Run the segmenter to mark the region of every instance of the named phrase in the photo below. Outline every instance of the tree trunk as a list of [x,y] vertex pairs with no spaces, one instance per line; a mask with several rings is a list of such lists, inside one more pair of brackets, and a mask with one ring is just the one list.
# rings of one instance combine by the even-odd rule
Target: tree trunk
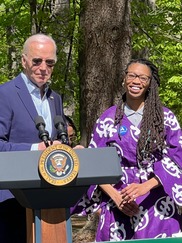
[[122,88],[122,72],[125,68],[127,62],[129,61],[131,53],[131,39],[130,16],[130,5],[128,0],[98,0],[100,1],[92,0],[81,0],[80,26],[81,34],[83,38],[80,44],[81,48],[79,57],[80,93],[80,112],[81,144],[87,146],[90,138],[94,123],[104,110],[118,101]]

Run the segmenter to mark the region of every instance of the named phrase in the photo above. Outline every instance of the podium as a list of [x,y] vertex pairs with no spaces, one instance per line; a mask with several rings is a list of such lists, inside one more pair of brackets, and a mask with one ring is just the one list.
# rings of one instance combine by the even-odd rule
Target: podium
[[39,159],[43,151],[30,151],[8,152],[1,152],[0,155],[1,166],[0,175],[0,189],[9,189],[21,205],[26,208],[27,214],[27,243],[46,243],[51,242],[58,243],[72,243],[72,232],[69,208],[75,204],[82,196],[86,191],[90,185],[103,184],[114,184],[118,182],[122,175],[119,158],[115,148],[111,147],[105,148],[96,148],[74,149],[79,159],[80,166],[77,177],[67,185],[59,186],[55,186],[50,184],[43,179],[39,173],[38,168]]

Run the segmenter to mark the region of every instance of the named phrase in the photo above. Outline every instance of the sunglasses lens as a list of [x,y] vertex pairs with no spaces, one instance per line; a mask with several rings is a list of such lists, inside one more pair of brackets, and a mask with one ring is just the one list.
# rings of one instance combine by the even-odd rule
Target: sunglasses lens
[[42,63],[42,59],[40,58],[34,58],[33,57],[32,62],[34,66],[38,66]]
[[[43,59],[39,58],[33,58],[32,61],[33,65],[36,66],[42,65],[41,64],[43,61]],[[46,65],[50,67],[53,67],[55,65],[56,61],[53,59],[49,59],[45,60]]]
[[51,59],[48,59],[45,61],[47,65],[51,67],[55,65],[56,61],[55,63],[55,60]]

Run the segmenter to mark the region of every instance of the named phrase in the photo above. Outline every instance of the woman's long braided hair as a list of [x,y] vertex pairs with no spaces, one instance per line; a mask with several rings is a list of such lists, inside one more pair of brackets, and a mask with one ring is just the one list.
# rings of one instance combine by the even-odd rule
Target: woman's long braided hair
[[[163,111],[162,104],[159,97],[158,88],[160,84],[160,80],[157,67],[153,63],[148,60],[144,59],[135,59],[137,60],[132,60],[128,63],[126,71],[130,65],[134,63],[138,63],[146,65],[150,68],[151,72],[151,78],[149,88],[146,94],[144,106],[143,116],[140,129],[140,133],[137,145],[137,159],[136,157],[138,163],[141,167],[145,166],[146,161],[151,161],[153,157],[153,153],[156,152],[161,155],[164,148],[164,116]],[[115,118],[115,125],[121,126],[122,120],[124,113],[124,104],[126,101],[126,95],[125,90],[122,94],[122,97],[118,104],[116,111]]]

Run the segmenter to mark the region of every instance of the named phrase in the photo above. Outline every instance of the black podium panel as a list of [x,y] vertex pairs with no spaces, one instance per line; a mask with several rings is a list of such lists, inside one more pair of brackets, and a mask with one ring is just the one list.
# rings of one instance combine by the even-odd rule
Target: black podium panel
[[11,189],[11,191],[16,198],[23,207],[30,208],[38,210],[39,209],[62,208],[69,208],[75,204],[82,196],[86,191],[89,188],[85,186],[74,187],[68,186],[70,187],[54,187],[50,188],[22,189]]
[[78,176],[69,184],[62,186],[54,186],[44,181],[39,174],[38,167],[39,159],[42,152],[40,151],[30,151],[8,152],[0,152],[0,159],[1,167],[0,174],[0,189],[10,189],[16,198],[23,206],[34,209],[47,208],[59,208],[61,207],[66,208],[74,205],[87,189],[89,185],[104,184],[114,184],[118,182],[121,177],[122,172],[121,171],[120,162],[115,148],[108,147],[106,148],[92,148],[76,149],[74,150],[79,158],[80,166]]
[[[41,178],[38,172],[38,161],[42,151],[22,151],[18,152],[1,152],[0,155],[1,170],[0,171],[0,189],[33,188],[51,187],[51,185],[44,183]],[[121,168],[119,162],[119,158],[116,152],[116,148],[109,147],[107,148],[99,148],[95,149],[91,148],[79,149],[75,149],[80,161],[80,167],[79,171],[78,176],[74,182],[74,186],[92,185],[90,184],[117,183],[121,176]]]

